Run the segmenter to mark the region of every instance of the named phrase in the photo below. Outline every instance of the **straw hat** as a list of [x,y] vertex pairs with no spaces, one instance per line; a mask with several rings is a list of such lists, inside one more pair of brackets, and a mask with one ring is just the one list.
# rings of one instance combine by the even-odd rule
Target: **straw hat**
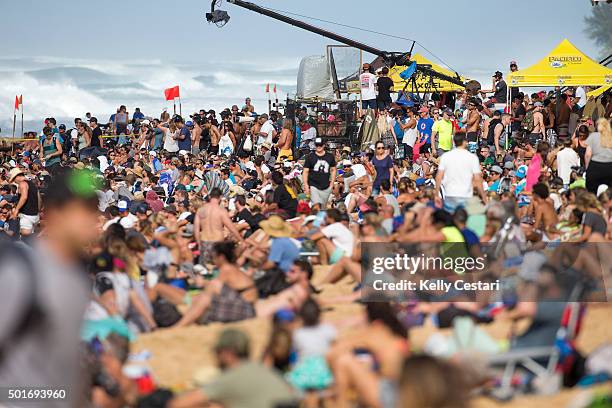
[[260,222],[260,226],[264,231],[266,233],[272,237],[290,237],[292,234],[292,230],[291,226],[280,217],[276,215],[272,215],[266,220]]
[[139,178],[143,178],[144,176],[144,172],[142,167],[140,166],[135,166],[133,170],[129,168],[125,170],[129,173],[132,173],[139,177]]
[[9,173],[9,180],[8,178],[9,183],[12,183],[17,176],[24,174],[24,171],[20,168],[13,168]]

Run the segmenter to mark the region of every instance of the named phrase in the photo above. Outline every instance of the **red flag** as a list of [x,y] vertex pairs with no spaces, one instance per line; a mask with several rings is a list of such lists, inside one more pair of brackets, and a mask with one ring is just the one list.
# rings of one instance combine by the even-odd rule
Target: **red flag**
[[276,93],[277,91],[277,87],[275,83],[274,85],[273,92]]
[[265,92],[268,93],[270,92],[269,88],[269,84],[266,84],[266,87]]
[[175,87],[165,89],[164,91],[165,97],[167,101],[172,100],[173,100],[180,97],[179,86],[175,86]]
[[15,110],[19,110],[20,101],[18,96],[16,96],[15,99],[15,104],[14,108]]

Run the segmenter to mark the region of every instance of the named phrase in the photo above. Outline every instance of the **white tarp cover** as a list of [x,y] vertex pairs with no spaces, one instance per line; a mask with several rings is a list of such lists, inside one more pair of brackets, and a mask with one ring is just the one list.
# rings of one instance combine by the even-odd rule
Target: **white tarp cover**
[[309,56],[303,58],[300,63],[297,80],[297,97],[302,98],[314,98],[329,99],[334,98],[334,94],[328,62],[326,56]]

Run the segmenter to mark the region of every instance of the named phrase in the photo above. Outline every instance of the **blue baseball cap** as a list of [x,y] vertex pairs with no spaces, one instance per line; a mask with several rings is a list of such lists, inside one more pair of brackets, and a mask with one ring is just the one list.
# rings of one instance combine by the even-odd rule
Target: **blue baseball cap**
[[527,166],[524,165],[520,165],[515,172],[515,176],[520,179],[523,179],[527,174]]
[[193,122],[191,121],[187,121],[185,124],[185,126],[190,127],[194,126]]

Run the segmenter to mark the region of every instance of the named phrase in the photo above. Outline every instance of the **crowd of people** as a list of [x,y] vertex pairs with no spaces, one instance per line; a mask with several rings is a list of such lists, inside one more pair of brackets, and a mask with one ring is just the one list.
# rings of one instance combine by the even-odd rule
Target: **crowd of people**
[[[584,88],[526,94],[513,89],[509,94],[501,73],[495,73],[492,90],[449,98],[422,100],[412,95],[393,103],[387,68],[375,75],[365,63],[362,76],[363,115],[375,115],[380,138],[372,144],[328,147],[329,138],[317,133],[307,106],[297,110],[295,118],[277,112],[257,113],[250,99],[219,112],[203,109],[185,118],[165,111],[152,118],[136,108],[132,116],[123,105],[104,123],[90,113],[68,125],[49,117],[35,140],[0,145],[0,234],[13,251],[0,252],[2,301],[0,378],[3,383],[70,387],[75,406],[85,406],[80,397],[100,407],[127,406],[198,407],[213,402],[228,407],[294,406],[299,399],[312,406],[327,398],[337,407],[348,407],[354,399],[374,407],[467,407],[470,390],[483,385],[483,377],[468,376],[456,360],[411,353],[407,330],[416,323],[405,317],[406,305],[389,302],[365,303],[363,318],[354,324],[359,333],[349,338],[338,337],[338,328],[323,321],[321,309],[331,302],[320,295],[321,289],[348,276],[357,286],[347,302],[360,300],[363,243],[460,243],[468,249],[509,238],[527,248],[551,242],[604,243],[612,240],[612,133],[610,125],[612,95],[588,99]],[[273,320],[270,343],[263,356],[251,357],[248,337],[237,329],[226,329],[214,349],[222,374],[198,390],[176,395],[160,390],[146,396],[123,370],[132,336],[172,327],[235,322],[258,317]],[[535,322],[517,345],[552,346],[566,304],[535,306],[520,302],[493,318],[513,321],[528,317]],[[440,327],[451,327],[454,315],[480,318],[489,305],[419,302],[410,316],[437,315]],[[529,280],[535,285],[555,268],[549,265]],[[325,265],[320,274],[313,273],[313,265]],[[83,360],[90,375],[82,376]]]

